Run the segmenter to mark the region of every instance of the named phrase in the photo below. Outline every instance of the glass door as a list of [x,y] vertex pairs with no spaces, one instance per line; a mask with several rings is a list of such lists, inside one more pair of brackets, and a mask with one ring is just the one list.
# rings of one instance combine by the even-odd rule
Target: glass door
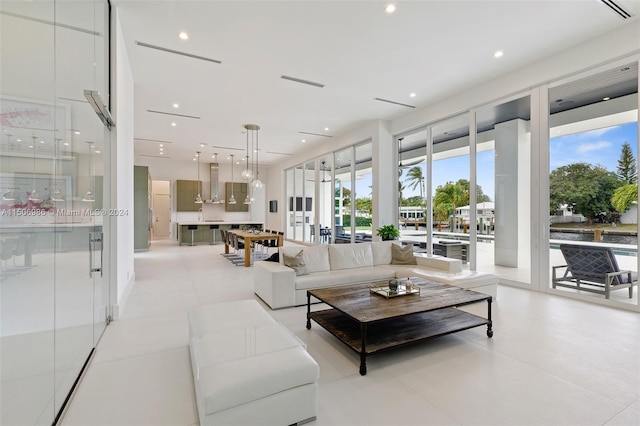
[[476,122],[476,172],[475,217],[477,257],[477,270],[494,273],[500,276],[501,280],[531,285],[531,225],[532,221],[531,184],[531,96],[526,95],[484,107],[475,112]]
[[109,300],[108,258],[105,241],[112,213],[108,208],[108,190],[102,183],[108,181],[110,132],[96,115],[85,95],[85,90],[99,93],[108,105],[108,3],[102,0],[75,2],[46,0],[37,2],[1,2],[0,7],[0,112],[3,118],[0,124],[0,208],[3,213],[0,219],[1,268],[0,305],[0,424],[52,424],[56,422],[107,323]]
[[619,269],[638,271],[638,244],[637,240],[638,222],[638,63],[636,59],[632,61],[622,61],[555,84],[548,91],[548,158],[549,162],[548,201],[550,220],[548,232],[548,253],[549,265],[545,291],[620,307],[638,304],[638,292],[634,288],[632,296],[623,285],[606,296],[602,285],[578,284],[570,279],[563,279],[567,270],[563,265],[575,265],[572,253],[584,260],[590,255],[589,261],[592,265],[603,250],[609,251]]

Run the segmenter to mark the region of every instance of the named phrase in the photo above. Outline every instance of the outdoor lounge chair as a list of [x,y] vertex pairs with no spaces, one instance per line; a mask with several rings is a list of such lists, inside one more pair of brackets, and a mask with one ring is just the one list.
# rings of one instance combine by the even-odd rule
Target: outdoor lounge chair
[[[609,299],[611,290],[629,288],[629,298],[632,298],[633,288],[638,283],[637,273],[629,270],[620,270],[611,247],[591,246],[567,244],[561,244],[560,249],[566,261],[567,265],[553,266],[552,271],[552,287],[567,287],[600,294],[604,294],[606,299]],[[558,269],[566,268],[564,274],[558,278]]]

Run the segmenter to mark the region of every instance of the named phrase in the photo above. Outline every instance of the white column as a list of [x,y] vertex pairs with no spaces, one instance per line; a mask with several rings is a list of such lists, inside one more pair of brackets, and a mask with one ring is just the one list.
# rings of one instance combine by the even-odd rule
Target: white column
[[372,131],[372,154],[373,173],[372,180],[373,185],[372,216],[373,216],[372,225],[373,231],[382,225],[389,224],[394,224],[398,222],[397,199],[398,195],[397,156],[397,149],[393,142],[393,138],[390,132],[389,122],[385,121],[377,121],[377,131]]

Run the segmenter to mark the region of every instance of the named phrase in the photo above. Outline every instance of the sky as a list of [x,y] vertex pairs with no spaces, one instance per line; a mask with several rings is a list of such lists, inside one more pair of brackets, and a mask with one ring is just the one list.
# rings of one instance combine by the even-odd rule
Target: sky
[[[584,162],[595,165],[600,165],[613,172],[617,172],[617,162],[620,156],[623,143],[628,142],[637,161],[637,122],[559,137],[551,139],[549,148],[550,158],[550,169],[553,170],[561,166],[573,163]],[[433,167],[433,182],[432,190],[435,194],[436,187],[450,181],[455,182],[460,179],[470,180],[469,171],[469,155],[464,155],[434,162]],[[494,172],[495,166],[494,151],[484,151],[478,153],[477,166],[477,180],[484,193],[495,199],[494,180]],[[401,178],[407,188],[402,195],[406,198],[419,194],[419,190],[410,190],[405,180],[406,170]],[[425,164],[422,162],[423,173],[426,173]]]

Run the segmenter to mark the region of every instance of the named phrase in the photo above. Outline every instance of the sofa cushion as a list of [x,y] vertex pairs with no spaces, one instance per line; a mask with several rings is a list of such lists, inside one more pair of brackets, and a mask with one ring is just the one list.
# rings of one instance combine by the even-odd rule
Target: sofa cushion
[[361,268],[355,268],[316,273],[300,277],[296,277],[296,290],[306,290],[310,289],[334,287],[336,286],[379,281],[395,278],[395,272],[389,269],[385,269],[381,267],[365,267]]
[[306,267],[306,264],[303,259],[303,250],[299,250],[297,254],[293,256],[290,256],[284,253],[284,262],[285,266],[289,267],[295,271],[297,276],[308,275],[309,273]]
[[413,245],[409,245],[402,247],[393,243],[391,252],[392,256],[391,264],[398,265],[416,265],[417,263],[413,253]]
[[209,414],[273,395],[283,391],[307,384],[317,382],[319,375],[319,366],[303,347],[298,346],[278,351],[266,353],[249,358],[234,360],[206,366],[199,369],[199,379],[204,407],[204,413]]
[[301,250],[303,251],[302,257],[307,269],[309,273],[330,271],[329,252],[327,245],[319,245],[317,246],[313,246],[301,247],[297,246],[287,247],[281,247],[280,250],[283,255],[294,256]]
[[373,259],[374,266],[383,265],[387,265],[391,263],[392,257],[391,247],[393,243],[390,241],[383,241],[381,242],[372,242],[371,245],[372,249]]
[[373,255],[371,245],[371,243],[359,243],[357,244],[332,244],[328,246],[329,250],[329,256],[331,271],[363,267],[370,267],[374,266],[373,261]]

